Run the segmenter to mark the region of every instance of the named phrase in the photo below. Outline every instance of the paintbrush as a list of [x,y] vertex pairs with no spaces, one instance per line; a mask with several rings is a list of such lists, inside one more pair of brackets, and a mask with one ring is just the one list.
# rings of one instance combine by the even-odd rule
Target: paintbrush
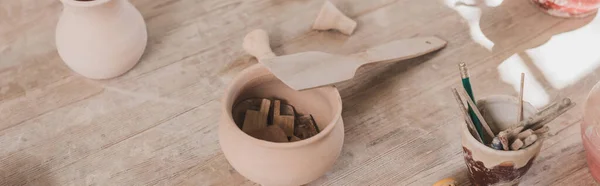
[[457,92],[464,97],[466,97],[467,99],[466,99],[468,104],[471,108],[475,108],[476,109],[472,109],[475,114],[476,117],[481,123],[482,128],[486,130],[484,131],[493,139],[495,136],[491,129],[487,123],[477,107],[473,101],[469,99],[468,98],[467,94],[464,89],[463,90]]
[[[459,69],[460,71],[462,84],[464,88],[468,95],[468,98],[474,102],[476,101],[474,98],[473,92],[471,87],[469,74],[465,63],[462,61],[459,65]],[[470,117],[471,117],[474,124],[476,128],[478,134],[483,141],[483,138],[484,140],[483,129],[481,122],[477,117],[474,112],[472,107],[468,105],[468,112]]]
[[479,134],[477,132],[474,125],[472,120],[470,116],[468,115],[466,110],[464,109],[466,108],[455,87],[452,90],[456,101],[463,116],[470,132],[475,134],[474,136],[479,142],[483,143],[483,141]]

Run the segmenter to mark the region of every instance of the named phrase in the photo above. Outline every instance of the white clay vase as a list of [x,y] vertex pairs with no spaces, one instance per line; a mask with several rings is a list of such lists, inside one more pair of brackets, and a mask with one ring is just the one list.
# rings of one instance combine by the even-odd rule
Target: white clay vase
[[68,0],[61,0],[64,7],[56,28],[56,44],[59,55],[67,65],[76,72],[88,78],[95,79],[106,79],[115,77],[123,74],[135,66],[143,54],[147,41],[147,35],[146,26],[143,18],[139,11],[127,0],[90,0],[86,1]]

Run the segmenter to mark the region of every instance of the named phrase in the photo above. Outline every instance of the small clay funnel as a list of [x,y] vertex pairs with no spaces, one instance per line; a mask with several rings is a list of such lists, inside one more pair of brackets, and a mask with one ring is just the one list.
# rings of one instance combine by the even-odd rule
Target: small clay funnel
[[269,40],[268,33],[265,31],[261,29],[257,29],[252,31],[245,36],[243,40],[243,47],[246,52],[254,56],[259,60],[263,58],[275,57],[275,54],[273,53],[271,48],[269,44]]
[[342,33],[347,35],[351,35],[356,27],[357,26],[357,22],[351,19],[345,15],[336,7],[330,2],[326,0],[319,13],[314,23],[312,28],[316,30],[328,30],[332,29],[337,30]]

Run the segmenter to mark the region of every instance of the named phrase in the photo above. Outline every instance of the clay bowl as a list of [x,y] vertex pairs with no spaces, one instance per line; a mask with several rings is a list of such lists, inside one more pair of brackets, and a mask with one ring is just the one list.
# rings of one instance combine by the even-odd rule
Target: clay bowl
[[[464,160],[467,166],[472,185],[517,185],[532,165],[542,146],[542,140],[538,140],[527,148],[516,151],[505,151],[493,149],[477,141],[471,134],[464,123],[461,130]],[[518,99],[514,97],[502,95],[495,95],[477,101],[477,105],[485,119],[489,124],[495,134],[509,127],[515,123],[517,119],[518,105]],[[538,112],[530,103],[524,102],[523,109],[524,118],[528,118]]]
[[[263,185],[298,185],[305,184],[314,180],[325,174],[331,168],[341,152],[344,136],[343,122],[341,116],[342,105],[341,98],[337,89],[331,86],[324,87],[301,91],[296,91],[288,87],[274,76],[268,69],[258,63],[242,71],[229,85],[222,100],[222,115],[219,125],[219,141],[223,152],[229,163],[242,175],[250,180]],[[254,138],[246,134],[237,126],[232,117],[232,108],[238,102],[250,98],[275,98],[283,100],[294,106],[298,113],[312,114],[321,132],[314,136],[300,141],[285,143],[275,143]]]

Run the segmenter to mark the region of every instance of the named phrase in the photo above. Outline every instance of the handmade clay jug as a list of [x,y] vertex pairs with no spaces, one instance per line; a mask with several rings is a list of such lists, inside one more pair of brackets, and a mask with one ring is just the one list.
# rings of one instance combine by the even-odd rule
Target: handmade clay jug
[[94,79],[106,79],[116,77],[130,70],[139,60],[145,48],[147,41],[147,35],[145,22],[139,11],[127,0],[90,0],[86,1],[70,0],[61,0],[64,6],[62,14],[58,22],[56,30],[56,44],[59,55],[68,66],[76,72],[86,77]]

